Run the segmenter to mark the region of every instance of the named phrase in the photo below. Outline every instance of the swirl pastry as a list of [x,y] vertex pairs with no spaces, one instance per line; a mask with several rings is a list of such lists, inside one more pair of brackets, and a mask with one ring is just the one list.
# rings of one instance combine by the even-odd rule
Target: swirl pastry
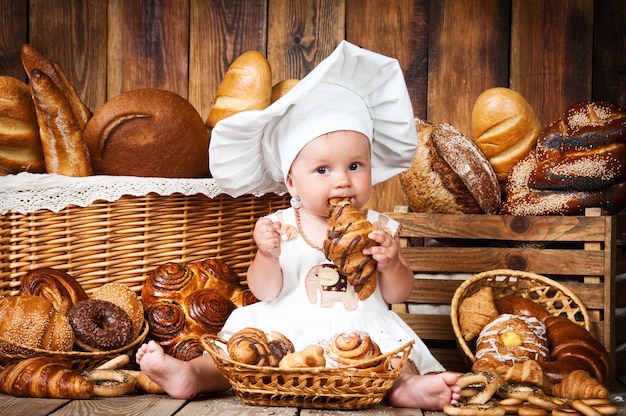
[[196,289],[199,285],[192,271],[183,264],[179,264],[174,262],[167,262],[155,268],[144,282],[142,288],[142,299],[145,304],[151,304],[161,298],[166,298],[181,301],[186,293]]
[[277,367],[284,356],[295,351],[293,344],[283,334],[274,331],[268,334],[257,328],[247,327],[232,335],[227,344],[227,351],[232,359],[239,362],[252,365]]
[[[142,298],[146,310],[145,315],[149,325],[149,337],[158,341],[167,353],[182,359],[195,355],[200,355],[204,351],[199,338],[204,334],[214,334],[218,333],[233,310],[237,307],[255,303],[257,300],[250,291],[240,284],[240,277],[224,261],[214,258],[210,258],[189,264],[169,262],[155,268],[144,282],[142,288]],[[189,353],[190,349],[196,352]]]
[[184,305],[188,319],[188,326],[190,331],[197,333],[203,332],[212,333],[216,333],[220,331],[229,315],[236,308],[230,299],[223,296],[215,290],[211,289],[201,289],[191,293],[185,298]]
[[67,316],[72,306],[79,301],[89,298],[81,285],[70,275],[63,271],[52,268],[45,267],[29,271],[22,279],[19,294],[31,295],[43,297],[51,301],[55,309],[64,316]]
[[365,256],[362,252],[364,248],[374,246],[375,242],[368,238],[368,234],[374,230],[373,225],[367,220],[366,216],[350,203],[349,198],[330,198],[330,204],[327,234],[324,244],[324,251],[327,258],[335,264],[353,287],[358,296],[362,300],[370,296],[376,288],[376,261],[369,255]]
[[[325,350],[326,363],[345,366],[351,366],[357,368],[362,368],[361,361],[377,357],[381,355],[381,351],[378,345],[373,341],[368,333],[364,331],[351,330],[336,334],[326,343]],[[383,370],[383,363],[375,363],[374,369],[378,371]]]
[[472,367],[472,371],[492,371],[499,366],[504,365],[512,366],[512,365],[529,359],[537,361],[545,361],[548,355],[548,344],[545,324],[537,318],[510,314],[502,314],[485,326],[478,336],[476,347],[476,360]]

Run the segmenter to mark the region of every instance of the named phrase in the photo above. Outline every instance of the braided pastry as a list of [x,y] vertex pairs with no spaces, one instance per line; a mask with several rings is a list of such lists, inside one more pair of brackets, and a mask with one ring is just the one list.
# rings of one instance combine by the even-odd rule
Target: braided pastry
[[327,234],[324,244],[324,249],[326,257],[335,264],[353,287],[358,296],[362,300],[370,296],[376,288],[376,261],[369,255],[365,255],[361,252],[367,247],[375,246],[375,242],[367,237],[374,229],[373,225],[367,220],[366,216],[350,203],[349,198],[330,198],[330,204]]
[[[336,334],[326,343],[325,350],[325,355],[328,363],[338,365],[351,366],[357,368],[362,368],[360,362],[364,360],[368,360],[382,355],[379,346],[373,341],[368,333],[364,331],[351,330]],[[375,362],[372,369],[376,371],[383,371],[383,363]]]
[[324,356],[324,348],[319,345],[307,345],[304,349],[286,354],[280,361],[279,366],[282,369],[313,368],[311,367],[325,367],[326,363]]
[[530,152],[527,157],[521,160],[512,168],[508,179],[506,192],[507,196],[500,213],[514,215],[581,215],[586,207],[601,207],[611,214],[618,212],[626,206],[626,198],[623,193],[626,188],[626,110],[611,102],[597,102],[578,102],[568,108],[562,118],[552,123],[543,130],[538,137],[535,150]]
[[247,327],[233,334],[227,343],[227,351],[232,359],[239,362],[252,365],[277,367],[284,356],[295,351],[293,344],[283,335],[275,331],[268,334],[257,328]]

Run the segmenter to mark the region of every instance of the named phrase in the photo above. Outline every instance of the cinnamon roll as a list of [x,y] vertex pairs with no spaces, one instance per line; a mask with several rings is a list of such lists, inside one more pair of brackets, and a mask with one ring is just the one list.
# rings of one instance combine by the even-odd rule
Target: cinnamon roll
[[183,290],[186,292],[193,290],[198,287],[197,283],[192,272],[185,265],[172,262],[168,262],[159,266],[152,271],[144,282],[142,288],[142,299],[145,304],[150,304],[156,301],[160,298],[165,298],[174,299],[180,301],[184,296]]
[[214,334],[220,331],[228,317],[235,308],[235,306],[230,299],[226,298],[215,290],[211,289],[202,289],[190,293],[185,299],[184,304],[187,314],[189,327],[192,332],[199,333],[205,332]]
[[[364,331],[351,330],[336,334],[326,343],[325,350],[326,361],[329,364],[352,366],[356,368],[362,368],[361,361],[381,356],[381,351],[378,345],[373,341],[368,333]],[[373,364],[377,367],[383,364],[376,362]]]

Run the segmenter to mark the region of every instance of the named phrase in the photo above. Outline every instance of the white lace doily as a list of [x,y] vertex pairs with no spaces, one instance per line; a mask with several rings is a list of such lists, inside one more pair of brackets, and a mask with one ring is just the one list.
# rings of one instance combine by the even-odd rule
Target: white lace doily
[[23,214],[31,213],[43,209],[58,212],[71,204],[85,208],[97,200],[115,201],[124,195],[137,196],[144,196],[150,193],[155,193],[165,196],[177,193],[188,195],[203,194],[210,198],[214,198],[223,192],[213,179],[178,179],[117,176],[107,176],[99,175],[79,178],[50,174],[33,174],[24,172],[14,175],[0,176],[0,216],[12,211]]

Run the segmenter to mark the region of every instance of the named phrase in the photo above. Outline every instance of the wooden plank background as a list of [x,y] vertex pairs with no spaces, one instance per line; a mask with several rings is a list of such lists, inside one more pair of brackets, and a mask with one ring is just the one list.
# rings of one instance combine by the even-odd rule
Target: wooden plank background
[[[620,0],[392,0],[385,2],[372,0],[119,0],[1,0],[0,5],[0,73],[26,80],[20,57],[21,44],[30,43],[60,63],[91,110],[95,111],[110,98],[128,90],[144,87],[163,88],[180,94],[193,104],[203,118],[208,115],[216,89],[230,63],[244,51],[255,49],[266,55],[272,67],[274,83],[286,78],[301,78],[331,52],[340,40],[345,39],[372,50],[398,58],[404,71],[416,116],[435,122],[450,122],[468,136],[472,103],[484,89],[496,86],[508,86],[522,93],[535,109],[543,126],[557,119],[568,106],[577,100],[611,100],[626,107],[626,4]],[[397,180],[393,178],[375,189],[370,206],[387,212],[405,201]]]

